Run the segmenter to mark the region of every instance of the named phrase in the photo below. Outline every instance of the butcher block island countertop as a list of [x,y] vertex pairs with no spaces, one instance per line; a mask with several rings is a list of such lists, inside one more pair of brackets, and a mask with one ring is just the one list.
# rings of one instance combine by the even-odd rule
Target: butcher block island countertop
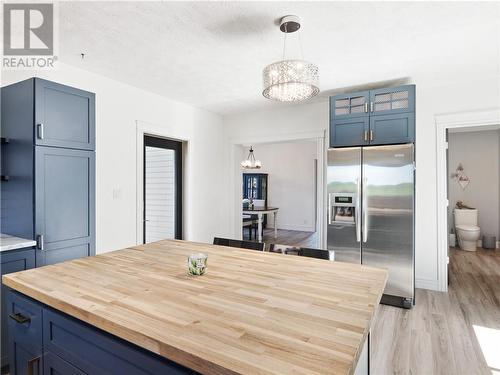
[[[352,374],[371,325],[387,279],[387,271],[359,265],[180,241],[167,240],[3,276],[4,285],[47,305],[184,366],[205,374]],[[187,276],[187,256],[196,252],[208,253],[208,272],[202,276]]]

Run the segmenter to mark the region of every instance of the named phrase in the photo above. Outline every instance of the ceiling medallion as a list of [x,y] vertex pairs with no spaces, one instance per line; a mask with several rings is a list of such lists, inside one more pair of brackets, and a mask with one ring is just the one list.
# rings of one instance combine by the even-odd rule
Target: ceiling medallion
[[295,32],[300,29],[300,19],[296,16],[286,16],[281,19],[280,25],[280,29],[284,34],[283,55],[281,61],[273,63],[265,67],[263,71],[263,96],[269,99],[284,102],[292,102],[305,100],[316,96],[319,92],[319,70],[317,66],[303,59],[299,33],[299,42],[301,53],[301,59],[291,59],[285,60],[286,40],[287,34]]

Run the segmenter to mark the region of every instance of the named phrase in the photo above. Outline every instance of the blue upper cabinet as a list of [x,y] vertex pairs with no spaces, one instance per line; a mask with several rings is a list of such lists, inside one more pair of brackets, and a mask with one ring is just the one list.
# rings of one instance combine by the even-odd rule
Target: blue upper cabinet
[[85,91],[41,79],[35,78],[35,139],[36,145],[92,150],[95,150],[95,94]]
[[415,112],[415,85],[404,85],[406,86],[401,86],[372,90],[370,92],[370,116],[404,113]]
[[330,98],[330,147],[342,147],[376,145],[405,143],[414,142],[415,138],[415,85],[405,85],[350,94],[338,95]]
[[366,144],[369,127],[369,91],[355,93],[338,95],[330,98],[330,147],[337,147],[357,145],[362,145]]
[[370,92],[368,91],[354,93],[338,95],[330,98],[330,108],[332,117],[336,119],[342,119],[360,117],[364,117],[369,115],[369,108]]
[[364,117],[345,118],[331,121],[330,132],[330,147],[360,146],[369,144],[369,116],[362,116]]
[[370,145],[382,145],[389,144],[410,143],[414,141],[415,137],[415,113],[403,113],[401,114],[391,114],[375,116],[370,116]]

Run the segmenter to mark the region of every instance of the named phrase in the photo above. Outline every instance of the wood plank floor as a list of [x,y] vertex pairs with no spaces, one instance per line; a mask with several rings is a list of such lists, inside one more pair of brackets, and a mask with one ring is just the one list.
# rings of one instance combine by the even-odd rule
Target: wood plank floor
[[[500,250],[485,250],[479,249],[476,253],[450,248],[449,292],[445,293],[416,289],[416,306],[411,310],[407,310],[381,305],[372,334],[372,370],[374,374],[462,374],[466,375],[479,374],[500,374]],[[478,333],[481,338],[481,345],[478,340]]]
[[[299,231],[278,229],[277,238],[274,238],[274,229],[269,228],[263,230],[263,242],[267,244],[276,244],[291,245],[299,247],[304,247],[317,248],[317,237],[316,232]],[[249,240],[248,228],[243,230],[243,240]],[[256,241],[253,231],[252,232],[252,241]]]

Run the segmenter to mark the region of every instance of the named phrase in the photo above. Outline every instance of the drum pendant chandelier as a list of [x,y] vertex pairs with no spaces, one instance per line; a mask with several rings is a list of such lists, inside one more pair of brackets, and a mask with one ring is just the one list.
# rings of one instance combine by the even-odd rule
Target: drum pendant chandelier
[[[273,63],[265,67],[263,71],[263,85],[264,89],[262,93],[266,98],[282,102],[293,102],[305,100],[316,96],[319,92],[319,71],[317,66],[302,59],[285,60],[286,38],[287,34],[295,32],[300,29],[300,19],[296,16],[286,16],[281,19],[280,25],[280,29],[284,34],[283,54],[282,61]],[[299,45],[300,43],[300,33],[299,35]],[[300,48],[302,52],[301,44]]]

